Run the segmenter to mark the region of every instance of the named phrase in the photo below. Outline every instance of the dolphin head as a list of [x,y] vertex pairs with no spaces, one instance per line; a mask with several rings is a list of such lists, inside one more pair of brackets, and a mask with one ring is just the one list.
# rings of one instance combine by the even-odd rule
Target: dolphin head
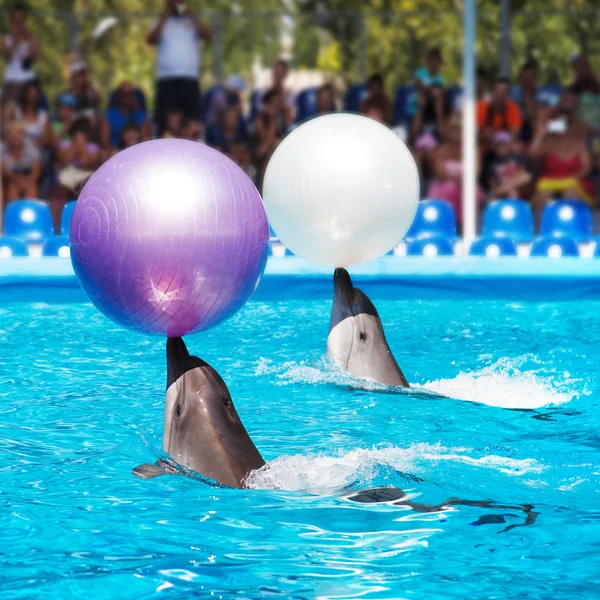
[[[163,449],[176,463],[229,487],[242,487],[247,474],[264,465],[264,461],[248,435],[237,413],[226,384],[214,368],[197,357],[190,355],[182,338],[169,338],[167,342],[167,386],[164,418]],[[142,477],[163,474],[139,467],[133,472]]]
[[[334,273],[334,298],[331,316],[330,330],[343,321],[349,318],[353,319],[360,315],[368,315],[374,317],[379,321],[379,316],[374,305],[368,297],[359,289],[354,287],[351,279],[346,269],[342,268],[337,268]],[[366,335],[366,331],[358,331],[357,334],[359,338]],[[355,325],[359,326],[365,323],[356,321]]]
[[366,294],[354,287],[347,271],[342,268],[337,268],[334,273],[334,294],[327,348],[329,356],[338,364],[354,377],[371,378],[384,385],[408,387],[408,383],[390,351],[377,310]]

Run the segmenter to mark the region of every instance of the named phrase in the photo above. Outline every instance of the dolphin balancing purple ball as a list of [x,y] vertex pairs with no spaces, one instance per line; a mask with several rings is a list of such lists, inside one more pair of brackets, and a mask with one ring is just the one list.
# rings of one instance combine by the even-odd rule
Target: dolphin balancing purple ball
[[72,264],[81,285],[94,305],[104,314],[121,325],[144,333],[174,337],[208,329],[231,317],[250,297],[258,285],[267,261],[269,238],[269,228],[261,197],[250,179],[234,162],[216,150],[192,141],[166,139],[141,143],[117,154],[96,171],[82,190],[73,215],[70,238]]

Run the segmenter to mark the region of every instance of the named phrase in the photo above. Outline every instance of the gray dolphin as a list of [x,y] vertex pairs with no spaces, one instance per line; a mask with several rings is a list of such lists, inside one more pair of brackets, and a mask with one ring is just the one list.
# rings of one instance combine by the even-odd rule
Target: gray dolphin
[[339,267],[334,274],[334,294],[329,335],[327,341],[327,352],[331,359],[345,369],[350,375],[360,378],[371,378],[384,385],[393,386],[410,387],[388,346],[377,310],[368,297],[360,290],[354,287],[347,271]]
[[[167,343],[167,386],[164,418],[163,449],[177,464],[230,487],[243,488],[245,479],[250,472],[263,466],[265,462],[251,440],[236,411],[226,384],[214,368],[195,356],[190,355],[182,338],[168,338]],[[157,463],[139,465],[132,473],[143,479],[179,471],[160,459]]]

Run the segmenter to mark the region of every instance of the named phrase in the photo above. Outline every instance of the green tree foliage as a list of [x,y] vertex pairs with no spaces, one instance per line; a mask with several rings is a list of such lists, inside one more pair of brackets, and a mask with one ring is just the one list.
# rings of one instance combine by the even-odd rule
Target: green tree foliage
[[[213,85],[219,76],[238,73],[250,78],[253,61],[258,58],[264,64],[271,64],[282,50],[282,30],[290,28],[293,39],[292,51],[296,68],[320,69],[349,81],[358,81],[367,73],[382,71],[390,86],[409,81],[428,46],[440,46],[444,56],[444,73],[449,81],[460,81],[462,58],[462,0],[251,0],[189,0],[190,6],[212,25],[215,35],[213,43],[205,46],[203,56],[203,86]],[[41,41],[42,57],[36,67],[52,96],[65,86],[69,56],[75,49],[89,63],[102,90],[109,90],[124,79],[130,79],[151,93],[154,76],[154,50],[145,43],[146,33],[164,5],[163,0],[28,0],[32,9],[31,28]],[[511,0],[512,18],[512,76],[516,75],[520,64],[531,57],[539,61],[543,80],[570,81],[569,55],[582,49],[589,51],[596,67],[600,70],[600,0]],[[501,31],[500,0],[477,0],[478,14],[476,51],[479,63],[492,75],[498,68]],[[118,23],[98,40],[92,34],[102,19],[111,15],[117,17]],[[6,0],[0,9],[0,31],[7,31],[10,0]]]
[[[348,80],[359,80],[367,73],[378,71],[385,75],[389,85],[410,81],[427,48],[433,46],[439,46],[446,60],[443,69],[448,81],[461,81],[463,43],[462,26],[463,0],[374,0],[358,3],[354,0],[297,0],[297,10],[306,17],[311,16],[324,34],[320,37],[318,65],[331,73],[341,73]],[[571,54],[581,50],[589,51],[596,67],[600,70],[600,0],[511,0],[512,75],[516,76],[520,65],[531,57],[538,61],[544,81],[569,81],[571,74],[569,60]],[[501,35],[500,0],[477,0],[477,36],[476,51],[478,62],[491,76],[498,70]],[[297,57],[309,63],[312,58],[300,52]]]

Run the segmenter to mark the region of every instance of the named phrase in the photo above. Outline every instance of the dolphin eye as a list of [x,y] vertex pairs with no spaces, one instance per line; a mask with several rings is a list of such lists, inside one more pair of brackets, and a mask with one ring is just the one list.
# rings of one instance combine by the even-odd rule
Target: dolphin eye
[[222,395],[221,398],[222,403],[223,401],[224,406],[228,407],[232,404],[231,397],[228,395]]
[[180,404],[177,404],[175,407],[175,415],[176,417],[180,417],[182,413],[182,409]]
[[360,333],[359,331],[359,336],[358,336],[360,341],[365,341],[367,338],[367,334],[365,332],[361,331]]

